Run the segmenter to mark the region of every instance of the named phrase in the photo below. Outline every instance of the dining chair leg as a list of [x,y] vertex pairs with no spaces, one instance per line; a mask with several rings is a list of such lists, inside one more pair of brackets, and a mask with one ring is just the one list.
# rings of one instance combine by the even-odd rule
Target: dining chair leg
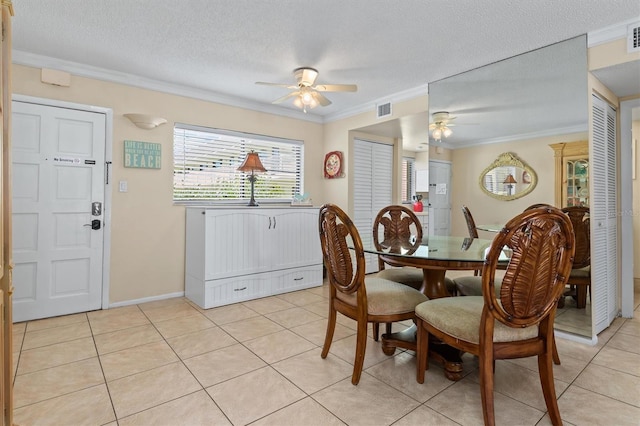
[[[494,371],[495,361],[492,355],[486,350],[484,352],[479,355],[480,389],[483,410],[484,424],[490,426],[495,425],[494,394]],[[492,344],[490,348],[492,353]]]
[[424,383],[425,372],[428,368],[428,357],[429,335],[426,329],[423,324],[421,319],[417,318],[416,321],[417,328],[416,339],[417,339],[416,346],[417,370],[417,382],[421,384]]
[[375,342],[379,341],[379,323],[375,322],[373,324],[373,338]]
[[363,366],[366,348],[367,332],[367,324],[366,320],[359,320],[357,325],[356,348],[354,364],[354,368],[352,378],[352,384],[357,385],[360,379]]
[[545,402],[550,419],[553,425],[561,425],[562,421],[560,416],[555,389],[553,375],[552,356],[547,349],[545,353],[538,355],[538,369]]
[[390,335],[392,331],[392,323],[386,323],[385,333],[388,335]]
[[323,349],[321,355],[323,359],[327,357],[332,341],[335,329],[337,312],[333,306],[331,306],[328,318],[327,327]]

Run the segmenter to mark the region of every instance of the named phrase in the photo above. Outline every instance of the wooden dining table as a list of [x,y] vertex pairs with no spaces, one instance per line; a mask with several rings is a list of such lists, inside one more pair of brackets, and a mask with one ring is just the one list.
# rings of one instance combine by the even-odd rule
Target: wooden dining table
[[[364,245],[364,252],[379,255],[386,264],[399,267],[410,266],[422,269],[424,279],[420,290],[430,299],[453,296],[448,291],[445,284],[445,275],[447,270],[477,270],[483,263],[492,240],[466,237],[438,236],[429,236],[419,240],[415,238],[387,240],[380,242],[380,250],[373,243]],[[451,380],[458,380],[462,378],[462,361],[460,351],[439,342],[435,342],[430,347],[430,357],[442,363],[445,370],[445,376]],[[403,331],[382,336],[382,346],[385,353],[392,354],[397,347],[416,351],[415,329],[415,325]],[[508,262],[508,253],[503,253],[503,263]]]

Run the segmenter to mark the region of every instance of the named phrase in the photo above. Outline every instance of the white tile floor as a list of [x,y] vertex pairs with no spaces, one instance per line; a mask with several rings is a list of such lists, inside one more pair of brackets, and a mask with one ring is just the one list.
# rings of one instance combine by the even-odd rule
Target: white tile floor
[[[343,317],[339,320],[329,356],[324,360],[319,356],[326,326],[327,296],[326,286],[203,311],[183,298],[16,324],[14,328],[15,400],[14,422],[21,426],[40,425],[368,425],[483,424],[476,359],[465,354],[465,377],[457,383],[446,379],[441,368],[433,362],[422,385],[415,382],[415,358],[413,352],[397,351],[393,357],[384,356],[378,343],[368,339],[364,373],[358,387],[350,383],[355,342],[355,322]],[[640,311],[637,305],[634,319],[618,319],[598,337],[598,346],[589,346],[559,338],[557,342],[562,364],[554,368],[559,407],[565,424],[584,425],[640,425]],[[539,383],[536,358],[496,362],[495,396],[497,423],[507,425],[549,425]]]

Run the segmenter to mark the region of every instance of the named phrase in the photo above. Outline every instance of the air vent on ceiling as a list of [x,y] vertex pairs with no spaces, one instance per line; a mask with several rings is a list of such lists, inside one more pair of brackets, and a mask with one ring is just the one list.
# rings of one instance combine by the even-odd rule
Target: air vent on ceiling
[[627,47],[628,53],[640,51],[640,22],[635,23],[628,26],[627,43]]
[[377,118],[380,118],[390,116],[392,113],[391,102],[387,102],[387,103],[377,105]]

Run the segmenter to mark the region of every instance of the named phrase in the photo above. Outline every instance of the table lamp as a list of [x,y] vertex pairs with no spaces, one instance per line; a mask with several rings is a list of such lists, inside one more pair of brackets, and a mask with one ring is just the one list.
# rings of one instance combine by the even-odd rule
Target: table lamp
[[508,175],[503,183],[508,185],[509,190],[509,194],[507,195],[512,195],[513,185],[514,184],[518,183],[517,182],[513,176],[512,174],[508,174]]
[[252,151],[247,154],[243,162],[237,170],[243,172],[252,172],[247,178],[251,183],[251,197],[248,206],[258,206],[258,204],[255,200],[254,195],[254,184],[257,178],[254,174],[256,172],[265,172],[267,171],[264,167],[261,162],[258,153]]

